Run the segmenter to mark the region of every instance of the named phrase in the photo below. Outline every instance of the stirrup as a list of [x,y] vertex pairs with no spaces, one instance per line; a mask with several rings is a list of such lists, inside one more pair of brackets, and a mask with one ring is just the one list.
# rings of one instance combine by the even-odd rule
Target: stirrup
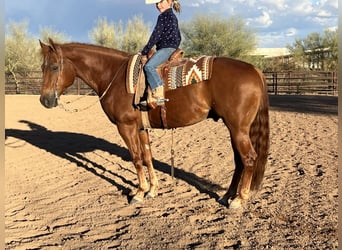
[[[149,106],[149,104],[154,103],[151,105],[156,104],[153,106],[161,106],[165,104],[165,102],[167,102],[170,100],[167,98],[159,98],[154,101],[153,100],[149,100],[149,102],[146,100],[141,101],[139,104],[146,107],[147,106]],[[155,99],[154,97],[153,99]]]
[[160,105],[166,104],[164,103],[169,101],[169,99],[165,98],[155,98],[158,100],[155,101],[157,105],[158,106],[162,106]]
[[139,104],[144,107],[148,107],[154,109],[158,106],[163,106],[165,103],[166,102],[170,100],[166,98],[164,96],[164,87],[162,86],[158,86],[152,93],[152,91],[149,85],[148,87],[146,100],[141,101]]
[[166,102],[170,100],[166,98],[152,98],[152,99],[147,101],[148,108],[149,107],[153,109],[154,109],[158,106],[163,106],[165,103]]

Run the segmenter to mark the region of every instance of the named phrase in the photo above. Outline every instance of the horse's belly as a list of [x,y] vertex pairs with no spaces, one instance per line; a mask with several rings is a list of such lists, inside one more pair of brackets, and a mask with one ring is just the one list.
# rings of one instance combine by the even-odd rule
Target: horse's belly
[[206,119],[208,116],[209,110],[195,110],[184,108],[183,110],[178,112],[179,113],[173,112],[171,113],[173,114],[169,114],[165,115],[167,116],[168,127],[171,128],[183,127],[195,124]]
[[163,127],[172,128],[183,127],[195,124],[206,119],[210,110],[210,108],[206,104],[195,102],[189,103],[191,102],[183,102],[185,103],[178,102],[174,102],[170,101],[166,106],[164,110],[157,109],[153,111],[153,112],[150,116],[150,120],[151,126],[156,128]]

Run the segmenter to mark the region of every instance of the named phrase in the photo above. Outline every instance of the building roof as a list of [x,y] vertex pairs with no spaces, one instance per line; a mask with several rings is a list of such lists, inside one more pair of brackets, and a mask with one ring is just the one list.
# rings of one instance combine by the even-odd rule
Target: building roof
[[290,54],[288,49],[286,48],[257,48],[256,50],[251,53],[251,55],[262,56],[266,58],[275,57],[287,56]]

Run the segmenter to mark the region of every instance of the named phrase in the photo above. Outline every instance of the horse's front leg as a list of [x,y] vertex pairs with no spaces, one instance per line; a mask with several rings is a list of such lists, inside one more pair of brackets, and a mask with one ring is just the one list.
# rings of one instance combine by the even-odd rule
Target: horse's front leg
[[119,124],[118,127],[119,132],[126,144],[128,148],[132,158],[133,163],[136,169],[139,183],[138,190],[134,193],[131,192],[134,196],[131,201],[131,204],[143,201],[145,193],[149,190],[149,186],[146,179],[144,172],[143,166],[143,162],[142,158],[143,154],[141,148],[140,138],[137,126],[134,124],[130,125],[124,124]]
[[158,180],[155,173],[152,161],[152,155],[150,143],[149,139],[149,135],[147,130],[141,130],[139,134],[140,138],[141,146],[142,149],[144,162],[147,167],[149,176],[150,183],[150,187],[149,191],[146,196],[152,198],[156,196],[157,195],[158,181]]

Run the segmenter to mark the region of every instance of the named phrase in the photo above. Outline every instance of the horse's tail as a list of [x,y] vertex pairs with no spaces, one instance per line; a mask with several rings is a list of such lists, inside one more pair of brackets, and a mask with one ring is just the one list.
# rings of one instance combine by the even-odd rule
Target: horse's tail
[[267,161],[269,148],[269,140],[270,142],[269,136],[270,132],[269,125],[269,105],[268,90],[265,76],[263,74],[259,69],[256,69],[262,81],[263,85],[263,94],[261,100],[260,106],[254,121],[253,122],[250,129],[250,137],[254,148],[257,154],[253,176],[251,184],[251,190],[257,191],[260,187],[263,179]]

